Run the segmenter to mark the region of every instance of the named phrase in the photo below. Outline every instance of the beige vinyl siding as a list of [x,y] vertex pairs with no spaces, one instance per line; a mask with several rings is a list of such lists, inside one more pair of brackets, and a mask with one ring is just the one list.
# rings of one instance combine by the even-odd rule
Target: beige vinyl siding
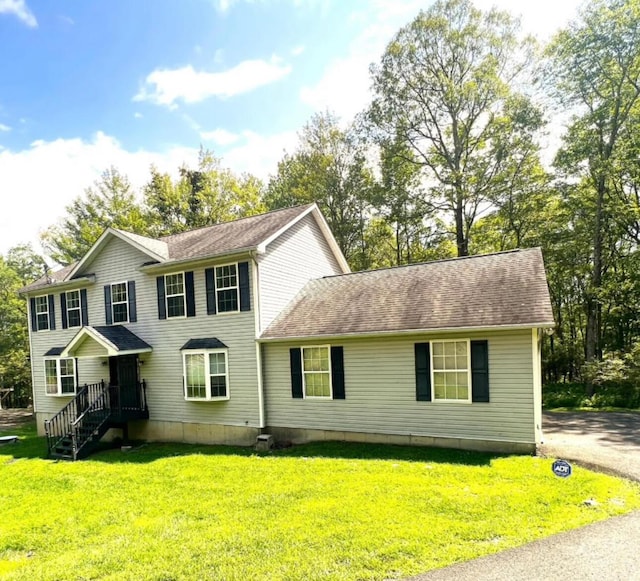
[[[298,343],[264,343],[264,352],[266,416],[267,425],[279,427],[408,435],[531,443],[535,442],[534,425],[534,401],[531,328],[522,331],[419,336],[408,338],[349,339],[329,342],[344,347],[345,400],[308,400],[291,398],[289,348],[327,341]],[[414,343],[432,340],[454,338],[488,339],[489,363],[490,403],[449,403],[416,401]]]
[[265,329],[309,280],[329,275],[341,274],[342,270],[313,216],[308,214],[269,245],[265,254],[259,257],[260,317],[261,330]]
[[[141,354],[140,376],[147,382],[147,398],[151,420],[162,421],[222,424],[253,427],[259,425],[258,388],[255,337],[255,297],[251,291],[251,311],[207,316],[204,269],[214,264],[174,271],[194,270],[196,317],[158,320],[156,276],[138,270],[150,257],[114,236],[86,269],[96,276],[96,284],[87,288],[89,324],[93,326],[105,326],[104,286],[113,282],[136,281],[137,322],[124,325],[154,348],[152,352]],[[212,402],[185,402],[183,388],[183,368],[181,348],[190,338],[216,337],[228,346],[229,380],[230,401]],[[52,398],[44,395],[44,374],[42,356],[49,348],[64,346],[74,337],[79,329],[68,329],[32,334],[34,375],[36,382],[34,389],[38,412],[51,413],[58,411],[69,398]],[[81,358],[79,362],[80,383],[109,379],[109,367],[100,364],[107,359]],[[56,328],[60,329],[59,293],[56,293]],[[86,341],[86,349],[91,350],[91,341]],[[250,267],[250,277],[254,277],[254,270]],[[91,371],[85,378],[84,368]]]
[[74,351],[75,356],[80,358],[91,357],[108,357],[107,351],[104,347],[91,338],[87,337],[82,342],[80,346],[75,348]]

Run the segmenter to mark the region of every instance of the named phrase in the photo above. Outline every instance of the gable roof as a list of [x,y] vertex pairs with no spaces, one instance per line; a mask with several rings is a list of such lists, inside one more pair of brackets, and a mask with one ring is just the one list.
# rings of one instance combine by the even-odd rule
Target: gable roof
[[109,356],[113,356],[128,353],[139,353],[152,351],[152,347],[127,328],[121,325],[114,325],[112,326],[84,326],[78,332],[64,348],[60,353],[61,356],[66,357],[73,356],[78,345],[87,339],[94,341],[104,348],[106,352]]
[[112,228],[108,228],[79,262],[61,269],[49,277],[51,282],[44,277],[22,288],[20,292],[28,292],[76,279],[84,268],[107,243],[111,237],[116,237],[130,244],[148,256],[150,263],[154,266],[229,255],[235,253],[254,251],[264,251],[270,242],[307,215],[312,214],[344,272],[349,272],[349,267],[317,205],[313,203],[274,211],[233,221],[200,228],[156,239],[138,235]]
[[263,339],[317,338],[335,336],[423,331],[502,327],[548,327],[554,324],[541,250],[536,248],[445,260],[406,266],[327,277],[310,281],[262,334]]

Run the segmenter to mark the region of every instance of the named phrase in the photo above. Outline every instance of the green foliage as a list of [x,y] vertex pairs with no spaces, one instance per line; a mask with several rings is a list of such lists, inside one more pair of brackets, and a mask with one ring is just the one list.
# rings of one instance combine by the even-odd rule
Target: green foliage
[[151,178],[144,188],[144,202],[147,227],[152,236],[161,236],[228,221],[261,213],[266,209],[262,202],[263,185],[257,178],[248,174],[237,176],[227,169],[221,167],[220,160],[207,150],[201,149],[197,169],[191,169],[185,166],[180,168],[179,179],[174,182],[168,174],[161,174],[155,167],[151,167]]
[[458,255],[468,255],[470,231],[483,207],[490,203],[500,206],[509,189],[520,182],[528,183],[527,169],[538,161],[534,135],[542,123],[542,115],[525,95],[517,93],[514,88],[532,54],[531,40],[518,41],[517,22],[509,14],[495,9],[485,13],[474,8],[470,0],[441,0],[422,12],[408,25],[400,30],[387,48],[379,65],[372,68],[374,99],[369,111],[374,140],[381,144],[395,141],[412,151],[412,163],[419,164],[423,179],[432,185],[428,193],[429,204],[453,218]]
[[77,198],[66,208],[67,215],[60,224],[52,226],[43,233],[41,237],[43,246],[53,260],[61,264],[69,264],[80,259],[90,248],[107,227],[114,227],[143,235],[147,233],[148,226],[128,179],[112,166],[102,174],[101,179],[96,181],[93,186],[86,189],[84,195]]
[[[561,482],[551,473],[551,461],[534,457],[506,457],[454,450],[324,442],[257,455],[249,449],[150,443],[125,454],[115,449],[74,464],[24,457],[34,443],[22,443],[0,448],[0,480],[2,484],[2,517],[0,521],[0,576],[8,580],[78,578],[175,579],[375,579],[402,578],[518,545],[640,507],[640,489],[633,483],[576,467],[573,478]],[[585,507],[586,498],[597,499],[597,506]]]

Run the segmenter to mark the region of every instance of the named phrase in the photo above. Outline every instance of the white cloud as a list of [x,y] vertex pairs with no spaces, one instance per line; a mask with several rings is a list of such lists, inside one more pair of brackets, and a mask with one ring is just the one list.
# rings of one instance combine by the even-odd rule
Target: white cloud
[[247,130],[241,133],[238,145],[226,150],[222,157],[222,165],[230,168],[235,172],[248,172],[266,180],[270,174],[275,174],[277,166],[285,151],[293,152],[298,142],[298,137],[296,131],[288,131],[266,136]]
[[135,119],[139,119],[143,118],[143,115],[139,112],[134,112],[134,115],[133,115]]
[[147,181],[151,164],[174,175],[183,163],[192,164],[197,163],[198,150],[193,148],[174,147],[164,152],[139,151],[131,152],[126,150],[112,137],[99,132],[90,140],[74,139],[58,139],[54,141],[35,141],[29,148],[19,151],[0,149],[0,191],[5,192],[3,198],[4,210],[0,215],[0,253],[6,252],[10,247],[23,242],[33,242],[37,249],[38,234],[64,215],[64,208],[94,182],[106,168],[112,165],[128,176],[134,187],[139,188]]
[[34,28],[38,26],[37,20],[32,12],[29,8],[24,0],[0,0],[0,14],[11,14],[15,16],[26,25],[29,27]]
[[249,92],[261,86],[272,83],[282,78],[290,73],[291,69],[289,65],[282,64],[281,60],[274,56],[268,61],[258,59],[244,61],[227,71],[215,72],[195,71],[191,65],[177,69],[163,69],[155,70],[147,76],[144,87],[134,96],[133,101],[143,101],[147,100],[160,105],[175,107],[178,100],[188,103],[199,102],[211,97],[227,98]]
[[240,139],[240,136],[221,128],[210,131],[204,131],[200,132],[200,137],[204,140],[213,142],[218,145],[222,146],[226,146],[236,142]]
[[301,45],[298,45],[291,50],[291,55],[293,56],[297,56],[303,53],[305,49],[305,46]]
[[11,131],[11,127],[8,126],[4,124],[0,123],[0,132],[7,132]]

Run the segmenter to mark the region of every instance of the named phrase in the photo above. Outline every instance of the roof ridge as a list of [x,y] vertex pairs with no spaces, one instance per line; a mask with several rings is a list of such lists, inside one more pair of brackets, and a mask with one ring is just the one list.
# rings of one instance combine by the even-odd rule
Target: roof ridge
[[375,273],[382,271],[387,271],[420,266],[426,266],[448,262],[461,261],[471,259],[476,259],[494,256],[528,251],[540,248],[541,247],[532,247],[528,248],[520,248],[483,254],[479,254],[466,256],[445,258],[428,261],[405,264],[378,268],[339,274],[328,275],[316,280],[320,280],[353,275],[357,275]]
[[223,225],[232,224],[245,220],[265,216],[276,213],[299,208],[304,208],[309,207],[315,204],[315,202],[271,210],[250,216],[246,216],[232,220],[195,228],[176,233],[163,236],[155,239],[159,241],[165,241],[166,239],[210,228]]

